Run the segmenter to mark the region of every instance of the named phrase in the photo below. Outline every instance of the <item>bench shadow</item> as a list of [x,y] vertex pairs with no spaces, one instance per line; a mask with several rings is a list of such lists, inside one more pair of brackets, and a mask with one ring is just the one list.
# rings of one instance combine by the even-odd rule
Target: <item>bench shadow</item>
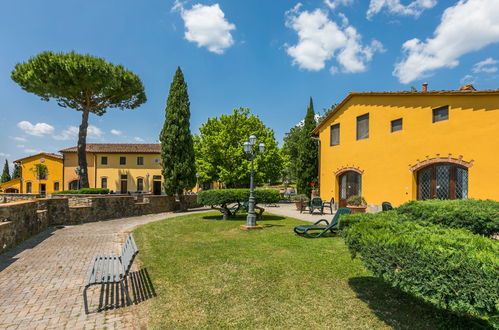
[[130,272],[127,281],[128,290],[131,300],[131,305],[127,300],[120,289],[120,283],[110,283],[101,286],[99,294],[99,302],[97,310],[100,311],[135,305],[157,296],[146,267],[139,270]]
[[55,227],[49,227],[49,228],[25,240],[14,247],[0,254],[0,272],[1,272],[12,264],[20,258],[14,257],[26,250],[32,249],[53,235],[53,233],[58,229]]
[[437,308],[397,289],[392,287],[379,278],[375,277],[366,276],[360,277],[350,278],[348,282],[350,287],[356,292],[358,298],[367,303],[369,307],[375,314],[378,318],[388,325],[396,329],[492,329],[489,323],[482,319],[457,315],[451,312]]

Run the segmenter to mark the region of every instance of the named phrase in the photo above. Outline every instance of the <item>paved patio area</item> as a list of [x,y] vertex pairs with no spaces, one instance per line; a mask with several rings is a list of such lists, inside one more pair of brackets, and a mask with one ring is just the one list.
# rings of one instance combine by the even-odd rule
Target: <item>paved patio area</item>
[[324,214],[322,215],[316,210],[313,214],[309,214],[309,212],[305,211],[301,214],[296,208],[294,203],[281,203],[276,207],[266,206],[264,207],[266,212],[284,216],[298,219],[310,222],[315,222],[321,219],[331,220],[334,214],[335,213],[331,214],[330,209],[328,208],[324,210]]
[[[163,213],[151,215],[88,223],[82,225],[70,226],[60,229],[50,229],[27,240],[17,247],[0,256],[0,329],[91,329],[95,328],[118,329],[141,327],[134,318],[134,307],[113,309],[87,315],[84,313],[82,292],[93,255],[110,254],[118,254],[127,232],[139,225],[181,215],[184,213]],[[207,211],[205,209],[197,209],[189,212]],[[138,271],[136,262],[132,271]],[[111,296],[115,295],[111,289]]]

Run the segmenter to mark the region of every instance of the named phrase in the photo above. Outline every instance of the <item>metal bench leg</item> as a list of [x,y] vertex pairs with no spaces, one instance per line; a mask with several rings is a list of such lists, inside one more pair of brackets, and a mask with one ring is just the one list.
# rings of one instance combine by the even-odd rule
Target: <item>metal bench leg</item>
[[85,314],[89,314],[88,306],[87,289],[89,288],[88,284],[87,287],[86,285],[83,291],[83,296],[84,302]]

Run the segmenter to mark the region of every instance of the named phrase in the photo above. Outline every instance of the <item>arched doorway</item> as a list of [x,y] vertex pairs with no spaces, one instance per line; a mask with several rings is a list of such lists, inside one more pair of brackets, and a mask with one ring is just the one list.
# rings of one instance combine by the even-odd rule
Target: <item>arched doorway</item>
[[347,203],[346,202],[347,199],[352,196],[361,195],[362,182],[362,178],[360,173],[353,171],[346,171],[341,174],[338,179],[339,185],[339,207],[345,207]]
[[453,163],[436,163],[420,169],[417,173],[417,195],[418,200],[433,199],[466,199],[468,196],[468,170],[466,167]]
[[69,183],[69,190],[78,190],[79,188],[79,182],[78,180],[74,180],[70,182]]

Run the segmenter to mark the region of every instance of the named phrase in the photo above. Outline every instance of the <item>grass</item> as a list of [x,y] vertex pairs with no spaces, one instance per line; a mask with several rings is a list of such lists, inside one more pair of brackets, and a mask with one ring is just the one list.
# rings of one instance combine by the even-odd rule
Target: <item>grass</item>
[[467,329],[480,327],[479,321],[458,316],[436,309],[390,287],[377,278],[371,276],[358,259],[352,259],[342,239],[334,236],[317,239],[306,239],[292,234],[293,227],[304,222],[295,219],[268,215],[258,223],[266,226],[264,230],[245,231],[238,226],[244,223],[244,215],[235,220],[219,221],[219,212],[183,216],[141,226],[134,231],[140,252],[139,257],[143,267],[147,268],[158,296],[147,303],[148,326],[153,329],[172,328],[289,328],[294,329],[307,328],[360,329],[386,328],[409,329]]

